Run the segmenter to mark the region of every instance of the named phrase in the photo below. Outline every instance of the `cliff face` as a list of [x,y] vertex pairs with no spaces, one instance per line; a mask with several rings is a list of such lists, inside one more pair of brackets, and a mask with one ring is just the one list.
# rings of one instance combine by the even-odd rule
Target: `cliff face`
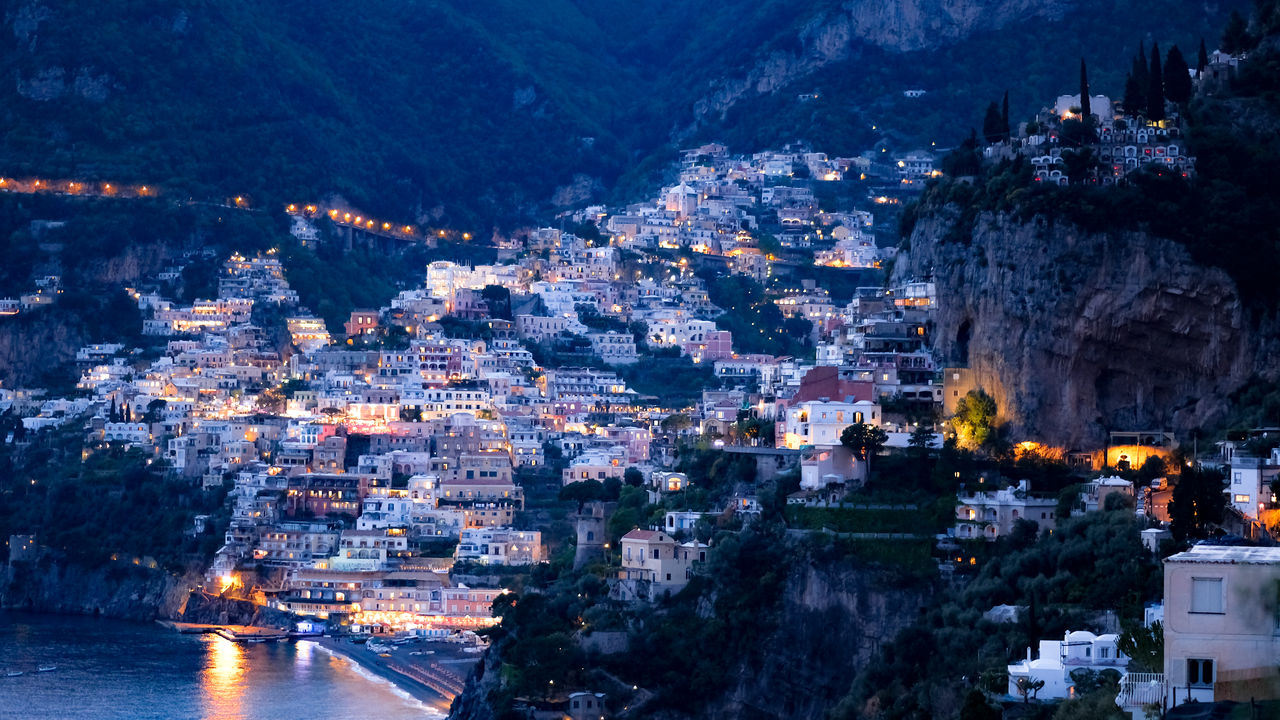
[[881,643],[889,641],[916,618],[926,597],[919,591],[890,589],[879,573],[809,565],[796,568],[787,579],[778,629],[763,641],[762,664],[756,667],[745,663],[739,666],[733,687],[721,697],[711,701],[699,717],[712,718],[784,717],[799,719],[821,720],[838,700],[848,692],[852,680],[865,665],[873,660]]
[[774,51],[760,58],[742,75],[720,81],[694,106],[695,122],[709,115],[723,114],[738,101],[751,96],[771,93],[828,65],[850,59],[859,43],[896,52],[928,50],[966,37],[978,30],[994,30],[1025,21],[1059,19],[1071,3],[1064,0],[1002,0],[980,3],[969,0],[907,0],[891,3],[868,0],[851,0],[833,11],[815,17],[803,26],[798,35],[801,51]]
[[55,561],[44,561],[34,564],[16,563],[0,576],[0,607],[20,609],[47,613],[96,615],[135,620],[174,619],[182,617],[192,585],[198,578],[182,578],[163,571],[117,565],[92,569],[70,563]]
[[[717,719],[783,717],[804,720],[820,720],[848,692],[853,678],[878,652],[880,643],[891,640],[917,617],[926,597],[926,590],[896,589],[894,581],[878,570],[851,567],[845,564],[813,561],[802,556],[789,572],[782,594],[778,618],[761,617],[756,659],[720,657],[714,647],[705,648],[707,653],[734,667],[728,688],[703,698],[695,716],[655,708],[648,701],[659,688],[641,688],[624,717],[652,717],[675,720],[691,717]],[[453,705],[450,717],[456,720],[491,720],[496,714],[485,698],[500,685],[502,659],[491,649],[477,667]],[[630,681],[621,671],[617,677],[602,678],[600,688],[622,698]],[[627,656],[639,664],[651,659]]]
[[948,235],[955,221],[948,210],[921,218],[912,232],[909,251],[899,255],[894,272],[896,279],[933,277],[937,291],[935,350],[944,363],[970,366],[978,383],[998,401],[1001,418],[1013,424],[1016,438],[1030,438],[1069,448],[1100,444],[1109,430],[1170,429],[1184,431],[1211,423],[1226,411],[1228,394],[1255,373],[1274,374],[1275,368],[1265,362],[1269,332],[1251,322],[1234,283],[1223,271],[1194,264],[1183,245],[1143,233],[1088,234],[1071,225],[1017,221],[1006,216],[980,215],[972,232]]
[[[37,386],[47,372],[74,360],[77,349],[91,342],[109,342],[118,339],[101,327],[93,313],[82,308],[67,309],[59,302],[51,306],[24,312],[15,317],[0,319],[0,383],[7,387]],[[132,285],[159,272],[174,259],[177,252],[173,247],[158,243],[133,243],[121,248],[107,256],[89,262],[63,256],[67,254],[57,247],[48,259],[50,267],[63,269],[68,289],[86,291],[99,300],[107,293],[122,293],[123,286]]]

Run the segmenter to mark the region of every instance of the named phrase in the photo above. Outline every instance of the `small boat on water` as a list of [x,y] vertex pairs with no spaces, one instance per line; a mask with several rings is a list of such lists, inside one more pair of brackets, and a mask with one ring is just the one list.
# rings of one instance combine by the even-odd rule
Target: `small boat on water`
[[37,667],[37,672],[41,673],[52,672],[57,670],[57,666],[50,664],[48,665],[41,665]]
[[24,671],[10,670],[5,672],[5,677],[16,677],[24,675]]

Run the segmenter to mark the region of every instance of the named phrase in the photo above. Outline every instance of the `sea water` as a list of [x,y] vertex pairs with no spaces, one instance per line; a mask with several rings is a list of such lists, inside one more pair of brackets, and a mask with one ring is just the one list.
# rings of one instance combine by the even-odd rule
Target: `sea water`
[[[341,656],[327,653],[312,641],[237,644],[215,635],[184,635],[157,625],[81,617],[50,616],[0,612],[0,720],[188,720],[418,720],[443,718],[443,713]],[[55,672],[36,672],[40,665],[57,665]],[[8,671],[22,671],[22,676],[6,677]]]

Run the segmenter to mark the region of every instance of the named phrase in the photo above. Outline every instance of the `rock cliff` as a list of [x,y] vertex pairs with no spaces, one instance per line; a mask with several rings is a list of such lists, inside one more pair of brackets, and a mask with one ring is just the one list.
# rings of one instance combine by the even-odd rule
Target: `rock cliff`
[[15,563],[0,575],[0,607],[12,608],[46,613],[96,615],[133,620],[178,619],[182,617],[188,601],[190,590],[200,577],[180,577],[161,570],[123,565],[89,568],[49,557],[35,564]]
[[897,52],[928,50],[966,37],[978,30],[991,31],[1025,21],[1059,19],[1071,3],[1065,0],[999,0],[995,2],[979,3],[968,0],[907,0],[891,3],[868,0],[850,0],[832,11],[814,17],[802,26],[792,47],[773,51],[762,56],[744,72],[718,82],[694,105],[695,123],[710,115],[723,115],[737,102],[750,96],[769,94],[831,64],[850,59],[860,44]]
[[116,564],[93,568],[55,559],[53,554],[48,554],[36,563],[15,563],[7,567],[0,566],[0,607],[55,614],[92,615],[143,621],[161,619],[197,623],[276,626],[287,626],[290,622],[287,613],[256,605],[251,601],[205,594],[197,590],[204,578],[197,569],[178,576],[163,569]]
[[852,678],[875,657],[882,642],[888,642],[917,617],[926,597],[918,590],[896,589],[877,571],[819,564],[798,565],[788,576],[777,629],[762,641],[761,664],[740,663],[731,689],[721,697],[712,699],[698,717],[715,718],[783,717],[797,719],[821,720],[849,689]]
[[[872,661],[880,646],[917,618],[929,592],[924,586],[906,586],[884,570],[854,566],[844,561],[815,559],[810,552],[798,552],[784,583],[776,616],[762,616],[755,627],[760,635],[748,644],[754,649],[750,657],[723,657],[713,646],[705,649],[707,653],[732,667],[729,685],[700,699],[694,716],[656,707],[652,697],[660,688],[641,688],[620,717],[680,720],[691,717],[716,719],[782,717],[804,720],[820,720],[846,693],[859,670]],[[459,720],[492,720],[496,711],[485,699],[501,684],[502,658],[492,649],[474,671],[463,692],[454,702],[450,717]],[[600,688],[621,699],[631,681],[621,670],[616,677],[603,674]],[[644,658],[628,657],[628,661],[647,662]]]
[[1004,215],[980,214],[970,230],[962,230],[954,206],[923,216],[912,229],[908,250],[899,255],[893,272],[896,279],[931,277],[936,284],[938,305],[933,333],[937,355],[946,363],[972,367],[978,383],[996,398],[1002,418],[1013,425],[1017,439],[1029,438],[1069,448],[1099,445],[1110,430],[1172,429],[1179,432],[1211,424],[1227,411],[1227,395],[1256,373],[1274,375],[1276,369],[1265,361],[1275,333],[1265,329],[1266,321],[1252,318],[1232,280],[1221,270],[1195,264],[1183,245],[1142,232],[1087,233],[1072,225],[1037,219],[1023,222]]

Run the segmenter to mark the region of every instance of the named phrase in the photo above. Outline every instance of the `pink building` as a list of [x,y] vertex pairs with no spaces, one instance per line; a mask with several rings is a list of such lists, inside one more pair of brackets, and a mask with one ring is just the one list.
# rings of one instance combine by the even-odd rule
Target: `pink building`
[[683,354],[690,356],[695,363],[708,362],[732,357],[733,353],[732,346],[732,335],[730,331],[717,330],[706,332],[702,341],[698,342],[691,341],[682,343],[681,348]]
[[492,617],[491,607],[493,599],[506,591],[499,589],[469,588],[461,585],[457,587],[441,589],[442,596],[443,614],[453,616]]

